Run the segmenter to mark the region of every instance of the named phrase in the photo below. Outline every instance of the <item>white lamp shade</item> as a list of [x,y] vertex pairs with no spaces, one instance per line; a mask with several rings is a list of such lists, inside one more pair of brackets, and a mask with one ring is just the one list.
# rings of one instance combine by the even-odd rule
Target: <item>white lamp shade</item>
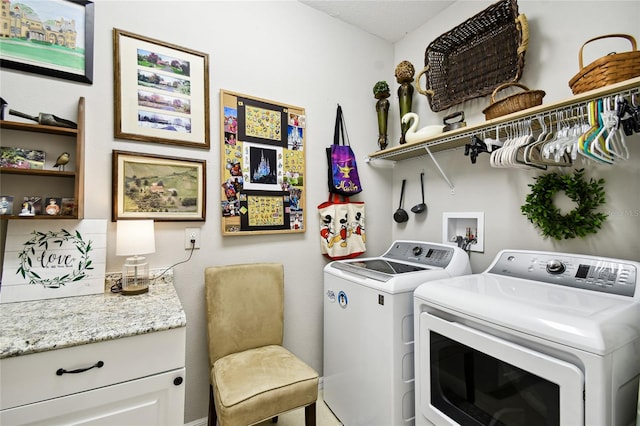
[[123,221],[117,221],[116,248],[116,256],[122,256],[141,255],[155,252],[154,220],[125,220]]

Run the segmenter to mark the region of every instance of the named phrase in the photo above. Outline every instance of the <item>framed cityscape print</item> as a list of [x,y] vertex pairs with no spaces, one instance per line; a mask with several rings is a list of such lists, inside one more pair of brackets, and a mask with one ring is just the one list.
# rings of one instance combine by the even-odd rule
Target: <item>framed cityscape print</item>
[[115,137],[140,141],[172,144],[206,149],[210,149],[209,114],[209,63],[208,54],[167,43],[118,29],[113,29],[114,57],[114,83]]
[[156,221],[204,221],[206,201],[206,160],[187,159],[113,150],[112,158],[113,191],[113,221],[125,219],[152,219]]
[[[93,2],[82,0],[20,0],[20,1],[2,1],[3,24],[0,30],[0,67],[6,68],[91,84],[93,79],[94,6]],[[8,17],[10,13],[11,23]]]
[[225,90],[220,91],[221,112],[220,138],[221,152],[221,200],[220,207],[222,234],[226,236],[305,232],[306,225],[305,198],[305,162],[306,116],[303,108],[262,99]]

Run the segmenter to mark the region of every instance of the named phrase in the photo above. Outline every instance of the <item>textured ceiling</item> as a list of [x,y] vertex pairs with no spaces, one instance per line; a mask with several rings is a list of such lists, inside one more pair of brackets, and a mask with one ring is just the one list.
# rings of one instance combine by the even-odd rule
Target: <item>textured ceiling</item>
[[453,3],[455,1],[425,0],[345,0],[341,1],[325,0],[297,0],[302,3],[342,21],[353,25],[392,43],[399,41],[408,33],[418,28],[424,24],[432,17]]

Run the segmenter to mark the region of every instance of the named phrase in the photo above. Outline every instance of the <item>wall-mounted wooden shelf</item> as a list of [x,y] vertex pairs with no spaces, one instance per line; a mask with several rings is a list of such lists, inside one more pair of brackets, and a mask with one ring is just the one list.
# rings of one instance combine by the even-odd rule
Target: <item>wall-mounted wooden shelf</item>
[[563,101],[547,104],[499,117],[476,125],[460,128],[420,141],[397,146],[369,154],[369,160],[378,159],[396,161],[400,161],[427,155],[427,147],[432,153],[461,147],[470,142],[470,138],[474,135],[489,131],[494,131],[498,125],[505,125],[538,115],[571,108],[602,97],[627,91],[640,90],[640,76],[625,81],[577,95]]
[[68,177],[72,178],[76,176],[76,171],[66,171],[31,169],[20,169],[5,167],[0,167],[0,174],[6,174],[29,175],[39,176],[62,177]]
[[[81,96],[78,100],[77,117],[77,129],[27,123],[5,120],[0,120],[0,129],[2,130],[3,146],[23,146],[26,141],[31,143],[30,149],[37,149],[45,151],[51,149],[46,140],[35,142],[35,137],[28,135],[34,133],[61,136],[59,144],[72,154],[73,165],[72,170],[40,169],[21,169],[6,167],[0,167],[0,195],[14,195],[14,214],[25,196],[32,196],[68,198],[73,197],[75,201],[75,207],[72,215],[55,215],[20,216],[17,214],[0,216],[0,219],[82,219],[84,215],[84,178],[85,98]],[[33,193],[36,188],[40,193]],[[18,133],[4,131],[17,131]],[[47,152],[48,156],[53,153]]]
[[69,128],[27,123],[4,120],[0,120],[0,127],[3,129],[8,129],[40,133],[53,134],[74,137],[78,134],[81,129],[75,129]]

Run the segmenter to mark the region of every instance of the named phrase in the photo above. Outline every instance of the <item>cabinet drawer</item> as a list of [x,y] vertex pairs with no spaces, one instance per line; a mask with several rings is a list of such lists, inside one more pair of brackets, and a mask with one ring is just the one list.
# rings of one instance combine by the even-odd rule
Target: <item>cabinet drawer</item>
[[[183,367],[185,366],[185,345],[186,329],[182,328],[174,329],[84,345],[15,357],[0,359],[0,409],[4,409],[93,389],[127,381]],[[58,375],[58,370],[63,369],[67,371],[85,369],[94,365],[100,361],[104,362],[101,368],[96,367],[76,374],[66,373]]]
[[184,380],[185,368],[132,381],[50,400],[34,403],[0,411],[0,423],[4,426],[14,426],[27,425],[31,426],[82,425],[175,426],[184,424],[184,401],[185,385]]

